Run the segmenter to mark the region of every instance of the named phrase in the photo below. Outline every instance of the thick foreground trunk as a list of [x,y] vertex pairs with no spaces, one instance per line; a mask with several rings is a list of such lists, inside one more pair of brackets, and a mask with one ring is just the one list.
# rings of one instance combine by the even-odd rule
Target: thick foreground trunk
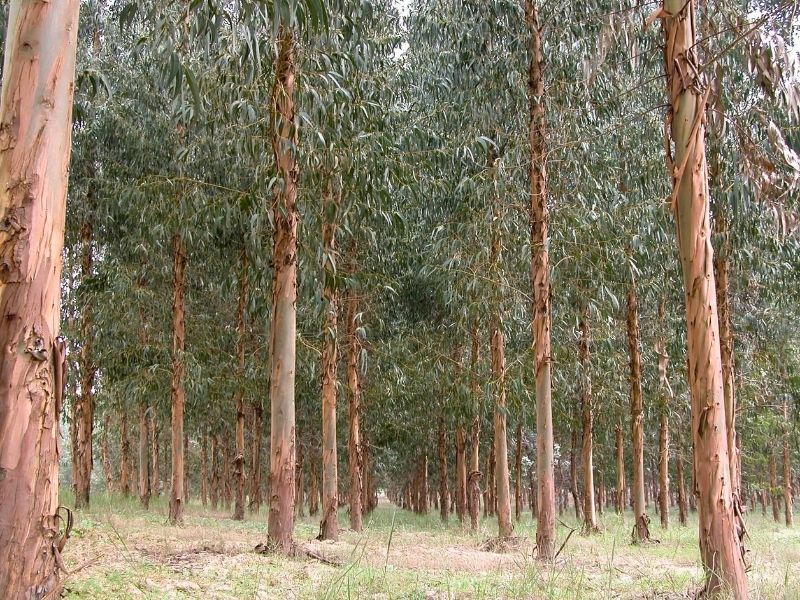
[[554,454],[551,387],[551,327],[549,247],[549,222],[546,162],[546,124],[544,104],[545,92],[543,73],[544,60],[537,0],[527,0],[525,6],[526,20],[531,36],[528,86],[530,163],[531,273],[533,292],[532,326],[534,341],[536,412],[538,507],[536,542],[538,556],[543,559],[553,559],[555,552],[555,507]]
[[268,537],[271,545],[285,554],[293,551],[293,538],[295,491],[295,378],[296,344],[297,250],[297,230],[299,217],[296,204],[299,171],[295,151],[298,139],[296,121],[295,90],[295,32],[282,25],[279,35],[275,82],[272,94],[272,121],[273,131],[272,146],[280,182],[276,186],[271,212],[274,220],[273,249],[273,297],[272,301],[270,401],[271,405],[270,457]]
[[173,339],[172,348],[171,418],[171,486],[169,508],[169,522],[174,525],[183,523],[185,503],[184,448],[183,444],[184,432],[184,410],[185,406],[184,383],[185,360],[183,355],[185,348],[185,282],[186,252],[182,236],[177,233],[173,235],[173,275],[172,326]]
[[683,271],[687,320],[687,347],[694,447],[694,480],[699,511],[699,533],[701,557],[706,573],[706,592],[713,595],[726,590],[739,600],[748,597],[742,540],[744,529],[734,499],[735,484],[732,478],[725,406],[723,373],[710,226],[709,196],[705,152],[704,115],[708,89],[702,77],[703,67],[697,59],[694,0],[665,0],[661,15],[664,19],[665,41],[665,66],[670,107],[668,122],[675,151],[675,157],[668,157],[673,183],[672,205],[677,226],[678,247]]
[[66,540],[60,540],[58,516],[59,420],[65,380],[65,344],[59,337],[59,302],[70,143],[73,86],[79,1],[46,2],[10,1],[0,111],[0,206],[3,224],[0,228],[0,335],[0,379],[3,383],[0,393],[0,599],[58,597],[60,592],[59,555]]

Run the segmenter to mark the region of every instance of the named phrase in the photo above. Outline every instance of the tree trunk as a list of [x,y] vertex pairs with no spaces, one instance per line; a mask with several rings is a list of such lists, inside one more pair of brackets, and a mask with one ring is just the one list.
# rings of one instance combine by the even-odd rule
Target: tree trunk
[[471,334],[472,342],[471,346],[470,389],[474,405],[474,412],[471,430],[471,443],[470,470],[467,483],[468,487],[468,493],[467,500],[469,504],[470,526],[472,531],[477,531],[480,507],[480,476],[481,478],[479,453],[480,443],[480,421],[479,406],[480,400],[477,376],[477,366],[479,349],[477,323],[473,323]]
[[444,414],[442,405],[439,409],[438,440],[439,483],[439,493],[440,517],[443,522],[447,523],[449,516],[449,500],[447,464],[446,430]]
[[772,506],[773,518],[776,523],[780,521],[780,502],[778,492],[777,473],[776,462],[774,454],[771,453],[769,463],[769,476],[770,494]]
[[783,438],[783,489],[785,513],[785,523],[787,527],[793,527],[793,501],[792,478],[790,444],[790,428],[788,399],[784,398],[784,424],[785,430]]
[[151,467],[150,471],[151,487],[151,495],[158,497],[161,491],[161,485],[159,463],[159,436],[158,421],[156,415],[155,407],[151,410],[150,419],[151,451]]
[[[363,483],[362,474],[362,451],[360,435],[360,410],[361,394],[359,362],[361,343],[358,331],[359,327],[358,322],[359,315],[358,300],[353,291],[348,294],[347,303],[348,308],[347,319],[348,359],[347,368],[349,395],[349,411],[348,415],[349,425],[348,455],[350,488],[349,492],[350,508],[350,524],[352,529],[357,532],[362,531],[362,518],[361,491]],[[426,483],[425,488],[427,497],[427,461],[426,464]]]
[[536,428],[537,450],[538,512],[536,543],[539,558],[551,560],[555,553],[555,490],[553,466],[554,462],[551,387],[551,318],[550,297],[551,291],[549,257],[549,221],[546,161],[547,157],[546,146],[545,91],[543,72],[544,61],[537,0],[526,0],[525,8],[527,24],[531,34],[528,88],[530,161],[531,247],[532,256],[531,265],[533,294],[532,327],[533,332],[536,381]]
[[233,484],[231,467],[232,463],[231,456],[231,448],[229,439],[226,438],[222,445],[222,499],[225,509],[228,510],[231,508],[233,499],[232,482]]
[[150,464],[149,457],[149,434],[148,427],[149,421],[147,413],[148,409],[145,403],[141,403],[139,407],[139,429],[138,452],[138,485],[139,499],[142,506],[146,511],[149,507],[150,495],[150,485],[149,468]]
[[110,427],[110,415],[107,411],[103,417],[103,430],[101,444],[101,449],[103,470],[106,483],[106,493],[111,493],[114,488],[113,480],[114,480],[109,448],[108,435]]
[[183,472],[184,488],[184,505],[188,506],[190,499],[190,478],[189,473],[190,461],[189,442],[188,433],[184,427],[183,442],[184,466]]
[[420,474],[419,481],[420,479],[419,502],[419,512],[422,514],[427,514],[428,510],[428,460],[427,455],[423,455],[420,466]]
[[323,540],[338,540],[338,489],[337,416],[336,412],[338,376],[337,372],[338,360],[338,350],[337,331],[339,302],[336,283],[336,236],[339,193],[327,190],[323,197],[323,213],[325,220],[322,227],[324,284],[323,297],[327,304],[324,330],[321,371],[322,421],[322,512],[319,537]]
[[578,350],[582,373],[581,405],[582,411],[582,458],[584,481],[584,522],[583,529],[586,534],[598,531],[596,515],[593,464],[593,404],[590,369],[589,365],[590,351],[590,335],[588,306],[584,305],[581,311],[580,324],[581,335]]
[[667,157],[673,181],[672,205],[677,226],[679,250],[683,272],[687,315],[687,340],[694,449],[694,471],[700,517],[700,552],[706,575],[705,592],[715,595],[725,586],[737,600],[748,597],[742,542],[744,530],[733,496],[726,415],[724,409],[723,375],[711,240],[707,171],[705,159],[705,129],[703,117],[707,98],[707,87],[702,79],[704,70],[697,60],[694,6],[693,0],[665,0],[662,12],[666,40],[665,67],[670,106],[668,121],[675,150],[675,157]]
[[305,493],[305,463],[304,446],[301,440],[302,438],[299,431],[297,432],[296,457],[296,494],[295,492],[296,514],[299,517],[304,517]]
[[463,524],[467,510],[467,478],[466,455],[466,438],[465,429],[462,423],[459,423],[456,430],[456,437],[455,441],[456,451],[456,512],[460,523]]
[[58,505],[59,423],[65,383],[65,344],[59,337],[62,253],[64,232],[79,1],[75,0],[47,3],[12,0],[9,7],[0,109],[0,182],[0,205],[3,213],[0,231],[0,338],[3,350],[0,360],[0,433],[0,543],[0,598],[57,597],[61,591]]
[[309,516],[316,516],[319,512],[319,493],[317,467],[317,457],[315,451],[314,455],[310,456],[309,465],[310,486],[309,491]]
[[633,485],[632,489],[635,521],[633,538],[635,542],[645,542],[649,540],[649,532],[647,524],[644,472],[644,436],[643,403],[641,380],[641,364],[637,293],[635,283],[632,279],[627,296],[627,330],[630,364],[630,400],[633,470]]
[[722,245],[714,263],[716,272],[716,294],[718,309],[720,344],[720,352],[722,364],[723,389],[729,458],[729,463],[733,500],[736,507],[740,504],[741,484],[740,457],[737,451],[738,440],[735,426],[736,416],[735,375],[734,353],[729,291],[729,275],[730,237],[728,230],[728,221],[724,209],[715,211],[717,234],[722,240]]
[[622,515],[625,508],[625,493],[626,489],[625,476],[624,445],[624,437],[621,425],[617,425],[615,428],[616,452],[617,472],[617,484],[615,502],[616,514]]
[[522,468],[522,437],[523,431],[521,423],[517,426],[515,466],[515,517],[516,521],[520,521],[523,508]]
[[582,517],[582,507],[578,492],[577,461],[578,454],[577,450],[578,438],[577,428],[573,428],[571,437],[570,460],[570,493],[571,493],[577,521],[581,521]]
[[252,410],[253,415],[252,419],[251,452],[251,465],[252,465],[250,481],[249,506],[250,513],[258,514],[262,502],[261,483],[261,450],[263,419],[263,410],[260,398],[253,401]]
[[659,510],[661,525],[666,530],[669,526],[669,423],[666,408],[662,410],[659,437]]
[[209,488],[208,465],[208,434],[204,431],[202,435],[201,448],[201,485],[200,487],[201,501],[203,508],[207,507],[208,501]]
[[172,326],[173,337],[172,350],[171,415],[171,488],[169,506],[169,522],[174,525],[183,523],[185,498],[184,483],[184,454],[183,450],[184,424],[184,408],[185,402],[184,389],[185,311],[185,272],[187,257],[182,235],[175,232],[172,241],[173,245]]
[[120,419],[120,457],[119,490],[126,499],[130,494],[130,482],[129,478],[130,470],[130,452],[128,430],[127,413],[123,410]]
[[678,492],[679,522],[681,526],[687,526],[688,518],[688,507],[685,481],[683,451],[683,447],[679,437],[677,464]]
[[219,484],[218,451],[218,438],[216,434],[212,432],[211,437],[211,476],[210,499],[212,510],[216,511],[218,508],[220,495]]
[[238,279],[238,296],[236,322],[237,383],[235,393],[235,409],[236,413],[235,442],[236,446],[233,464],[235,484],[235,495],[233,520],[243,520],[245,509],[245,474],[244,470],[245,454],[245,411],[243,387],[243,382],[245,370],[245,335],[246,331],[245,314],[248,298],[248,260],[246,250],[243,246],[240,255],[240,271]]
[[273,248],[273,292],[270,354],[271,362],[270,393],[271,410],[270,455],[270,504],[268,524],[269,544],[287,555],[293,551],[293,540],[295,489],[295,386],[297,267],[297,230],[299,217],[296,204],[299,170],[296,158],[297,133],[295,95],[295,31],[282,25],[279,30],[278,53],[275,70],[276,76],[271,100],[273,127],[272,146],[280,182],[276,187],[271,210],[274,221]]
[[[76,455],[75,463],[77,470],[74,474],[76,508],[89,507],[91,476],[93,464],[92,439],[94,415],[94,403],[93,392],[96,369],[92,360],[92,320],[91,303],[84,300],[81,304],[81,322],[80,327],[81,347],[79,357],[80,374],[81,374],[80,394],[77,400],[76,421],[76,443],[72,450]],[[81,278],[85,283],[92,276],[93,262],[93,222],[90,214],[82,223],[80,235],[83,252],[81,270]],[[93,191],[91,181],[87,197],[88,210],[91,214],[93,203]]]

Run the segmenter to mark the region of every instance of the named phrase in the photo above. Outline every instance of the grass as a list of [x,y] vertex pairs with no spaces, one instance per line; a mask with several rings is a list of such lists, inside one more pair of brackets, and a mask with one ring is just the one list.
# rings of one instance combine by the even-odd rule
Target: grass
[[[654,521],[650,529],[660,543],[642,547],[630,545],[631,516],[604,515],[601,533],[587,537],[573,534],[555,565],[543,565],[532,559],[535,524],[527,513],[516,526],[514,534],[520,538],[519,548],[502,553],[484,551],[481,544],[496,533],[495,521],[485,520],[476,534],[462,528],[454,517],[444,526],[436,514],[414,515],[384,502],[366,519],[362,535],[346,530],[346,514],[340,510],[340,541],[336,543],[314,541],[318,528],[316,517],[298,519],[294,535],[300,543],[342,563],[338,568],[309,558],[288,558],[255,554],[253,547],[266,539],[266,514],[250,516],[243,522],[232,521],[227,512],[214,512],[190,503],[184,527],[166,525],[167,506],[164,499],[154,499],[150,511],[143,511],[134,499],[95,495],[90,510],[77,513],[75,529],[64,553],[68,568],[79,570],[66,583],[66,597],[76,599],[328,599],[418,599],[422,600],[520,598],[569,600],[611,598],[642,599],[689,598],[703,580],[698,557],[696,520],[685,528],[675,526],[665,531]],[[790,530],[756,513],[746,519],[750,534],[747,541],[751,597],[755,599],[800,599],[800,530]],[[564,541],[569,529],[559,524],[558,541]],[[576,527],[575,518],[565,514],[562,519],[567,526]]]

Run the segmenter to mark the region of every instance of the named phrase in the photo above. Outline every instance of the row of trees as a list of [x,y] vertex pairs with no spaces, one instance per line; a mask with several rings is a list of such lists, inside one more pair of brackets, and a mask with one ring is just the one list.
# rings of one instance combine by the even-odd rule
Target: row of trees
[[[0,597],[42,597],[59,588],[62,538],[57,496],[58,424],[62,402],[68,405],[71,479],[78,507],[89,505],[97,436],[107,486],[129,487],[132,464],[138,463],[137,489],[143,505],[168,477],[170,522],[181,523],[189,493],[187,459],[199,457],[201,498],[230,486],[235,519],[262,504],[261,464],[268,465],[269,546],[290,554],[295,513],[307,494],[313,513],[321,495],[321,538],[336,539],[343,495],[356,531],[380,487],[407,506],[424,511],[433,486],[443,519],[453,508],[476,529],[480,510],[497,515],[500,538],[513,535],[512,498],[519,517],[526,493],[537,517],[537,552],[545,560],[555,556],[557,511],[567,493],[591,534],[613,487],[618,511],[631,494],[636,542],[648,540],[648,475],[658,474],[659,514],[666,527],[672,478],[684,522],[688,497],[697,506],[707,591],[746,596],[741,500],[777,493],[776,459],[763,442],[780,433],[787,524],[792,514],[792,453],[796,451],[797,324],[797,72],[788,46],[791,3],[699,3],[668,0],[650,15],[624,1],[540,7],[537,2],[419,0],[402,20],[392,2],[166,3],[86,3],[78,28],[77,3],[9,5],[1,114],[6,144],[0,159],[4,193],[3,344],[11,349],[0,365],[7,388],[0,401],[0,565],[26,564],[0,577]],[[69,204],[64,209],[70,130],[74,133]],[[57,336],[60,317],[69,349]],[[128,441],[136,429],[136,459]],[[74,57],[79,61],[72,103]]]

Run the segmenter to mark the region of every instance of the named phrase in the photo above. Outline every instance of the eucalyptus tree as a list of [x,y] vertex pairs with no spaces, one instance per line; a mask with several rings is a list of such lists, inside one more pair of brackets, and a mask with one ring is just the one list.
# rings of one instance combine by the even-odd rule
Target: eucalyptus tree
[[[683,271],[687,314],[688,370],[692,404],[692,425],[695,456],[695,484],[700,512],[700,542],[701,556],[706,572],[706,591],[716,593],[724,586],[728,586],[736,598],[746,598],[748,594],[738,514],[734,513],[726,418],[724,406],[718,320],[712,250],[710,244],[710,224],[703,116],[708,94],[694,47],[696,43],[694,3],[668,0],[654,16],[663,18],[666,45],[665,66],[670,104],[669,120],[671,138],[675,146],[674,156],[668,156],[668,164],[672,166],[673,192],[670,201],[678,228],[678,243]],[[690,70],[698,75],[684,77]]]
[[2,277],[0,281],[0,301],[3,323],[0,335],[4,347],[15,350],[3,353],[0,370],[5,383],[0,401],[0,507],[0,596],[11,598],[58,595],[60,588],[61,551],[65,540],[59,535],[58,497],[59,415],[63,400],[65,373],[65,344],[59,336],[60,282],[65,219],[79,3],[75,0],[43,5],[17,1],[9,4],[0,106],[0,113],[6,149],[0,158],[0,178],[3,182]]

